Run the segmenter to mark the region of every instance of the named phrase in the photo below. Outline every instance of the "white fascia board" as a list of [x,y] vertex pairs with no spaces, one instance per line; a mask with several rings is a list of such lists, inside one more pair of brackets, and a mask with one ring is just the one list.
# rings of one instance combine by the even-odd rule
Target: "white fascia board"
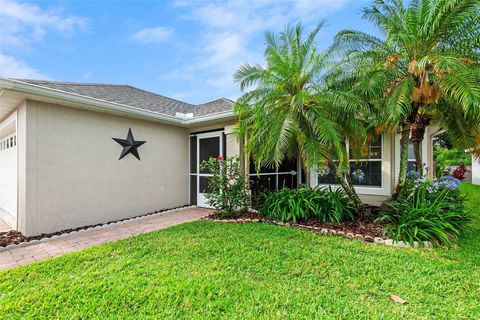
[[183,124],[182,120],[175,117],[140,109],[117,103],[109,102],[99,99],[84,96],[77,94],[54,89],[47,88],[14,80],[0,78],[0,88],[3,88],[28,95],[43,97],[65,102],[76,103],[84,105],[102,111],[107,111],[130,114],[141,117],[148,118],[162,122],[179,125]]
[[230,120],[234,119],[235,117],[233,111],[224,111],[226,112],[221,112],[213,114],[211,114],[203,116],[198,116],[193,118],[186,121],[186,124],[207,124],[211,122]]
[[190,118],[171,116],[137,108],[121,104],[85,96],[56,89],[46,88],[45,87],[16,80],[0,78],[0,88],[6,89],[25,94],[58,100],[60,102],[75,103],[87,106],[98,111],[107,111],[131,115],[153,121],[156,121],[168,124],[187,127],[194,124],[206,124],[223,120],[234,119],[233,111],[221,112],[208,115]]

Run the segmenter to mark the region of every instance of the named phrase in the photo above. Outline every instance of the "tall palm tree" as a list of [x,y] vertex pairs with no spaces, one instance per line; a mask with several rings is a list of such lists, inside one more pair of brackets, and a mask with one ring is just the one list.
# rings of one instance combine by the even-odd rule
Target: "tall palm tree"
[[235,106],[235,111],[239,118],[237,133],[239,137],[246,137],[246,154],[255,161],[257,168],[262,165],[277,166],[287,157],[298,156],[305,168],[330,168],[359,212],[363,210],[363,205],[353,187],[348,174],[348,160],[345,140],[350,136],[360,142],[365,135],[363,124],[353,116],[362,105],[357,98],[345,91],[325,92],[319,84],[322,73],[329,64],[328,53],[317,51],[315,39],[324,22],[321,22],[307,37],[302,37],[303,29],[300,23],[294,27],[289,26],[278,36],[268,31],[265,36],[267,46],[265,52],[266,66],[245,64],[236,71],[234,79],[244,93]]
[[[401,191],[406,180],[408,156],[408,146],[410,135],[417,158],[417,170],[421,170],[420,146],[427,126],[444,112],[436,112],[436,108],[444,108],[447,102],[457,121],[473,124],[480,122],[480,70],[478,61],[480,50],[480,2],[476,0],[413,0],[405,7],[402,0],[375,0],[372,5],[363,10],[363,17],[375,24],[384,37],[384,40],[359,31],[345,30],[338,33],[333,48],[344,51],[346,64],[350,64],[357,79],[356,89],[369,98],[382,100],[382,122],[392,127],[399,129],[401,136],[400,172],[395,194]],[[437,122],[449,123],[444,119]]]

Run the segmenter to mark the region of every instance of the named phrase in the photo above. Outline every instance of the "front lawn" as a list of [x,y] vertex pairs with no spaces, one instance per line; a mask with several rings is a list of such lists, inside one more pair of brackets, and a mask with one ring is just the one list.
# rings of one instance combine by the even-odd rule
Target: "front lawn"
[[[194,222],[96,247],[61,257],[0,273],[0,319],[29,318],[69,318],[73,319],[108,318],[173,318],[180,319],[203,318],[292,318],[333,318],[430,319],[474,319],[480,316],[480,186],[462,185],[462,191],[468,194],[475,218],[471,230],[460,243],[459,249],[401,249],[324,236],[310,232],[262,224],[223,224],[211,222]],[[396,294],[409,302],[406,306],[388,300],[389,294]]]

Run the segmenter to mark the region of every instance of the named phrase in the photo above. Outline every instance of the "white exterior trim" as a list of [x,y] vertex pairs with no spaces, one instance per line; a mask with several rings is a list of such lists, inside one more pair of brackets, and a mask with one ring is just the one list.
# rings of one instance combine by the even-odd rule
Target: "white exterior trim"
[[37,85],[31,84],[16,80],[0,78],[0,88],[6,89],[25,94],[28,98],[29,95],[40,97],[47,102],[63,104],[68,103],[73,104],[78,107],[87,107],[94,110],[112,112],[123,115],[129,115],[147,120],[153,121],[185,127],[188,127],[195,124],[205,124],[221,120],[226,120],[234,117],[233,111],[228,111],[190,118],[181,118],[132,107],[127,105],[107,101],[95,98],[85,96],[56,89],[47,88]]

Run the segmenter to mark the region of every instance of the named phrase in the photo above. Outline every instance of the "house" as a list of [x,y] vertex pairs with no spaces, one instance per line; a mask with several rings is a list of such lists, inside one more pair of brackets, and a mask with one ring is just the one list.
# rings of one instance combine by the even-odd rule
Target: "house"
[[[34,80],[0,79],[0,218],[12,227],[28,236],[129,218],[158,210],[192,204],[206,207],[204,191],[208,181],[208,173],[199,170],[199,163],[213,156],[229,156],[242,154],[242,147],[231,133],[236,121],[232,109],[234,102],[224,98],[197,105],[193,105],[126,85],[74,83]],[[392,194],[399,166],[399,136],[384,134],[370,145],[369,162],[352,159],[352,166],[361,167],[365,173],[365,179],[356,187],[364,202],[377,204]],[[288,160],[276,169],[263,168],[258,175],[252,167],[249,172],[254,190],[293,187],[303,184],[313,186],[332,183],[330,176],[312,171],[304,173],[297,160]],[[423,157],[431,168],[432,132],[428,132],[422,148]]]

